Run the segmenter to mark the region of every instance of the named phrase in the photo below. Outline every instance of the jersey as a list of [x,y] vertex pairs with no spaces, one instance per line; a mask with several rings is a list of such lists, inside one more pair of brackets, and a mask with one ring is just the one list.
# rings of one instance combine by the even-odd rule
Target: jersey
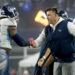
[[15,19],[11,18],[2,18],[4,19],[0,19],[0,47],[5,48],[7,48],[11,49],[12,48],[11,43],[11,39],[9,35],[8,28],[10,26],[16,26],[17,28],[17,23]]

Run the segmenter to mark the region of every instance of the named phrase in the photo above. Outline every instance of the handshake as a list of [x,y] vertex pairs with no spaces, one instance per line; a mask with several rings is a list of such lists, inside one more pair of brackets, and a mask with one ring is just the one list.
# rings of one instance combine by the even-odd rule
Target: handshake
[[36,44],[34,40],[32,39],[34,38],[30,38],[29,40],[30,44],[30,46],[35,47],[36,47]]

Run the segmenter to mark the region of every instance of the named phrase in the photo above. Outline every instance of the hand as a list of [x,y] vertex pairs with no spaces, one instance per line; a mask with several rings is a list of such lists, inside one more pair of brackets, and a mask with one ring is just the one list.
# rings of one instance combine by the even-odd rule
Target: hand
[[40,58],[38,62],[38,66],[41,67],[43,66],[44,60],[43,58]]
[[31,38],[29,40],[31,44],[32,47],[36,47],[36,45],[35,41]]

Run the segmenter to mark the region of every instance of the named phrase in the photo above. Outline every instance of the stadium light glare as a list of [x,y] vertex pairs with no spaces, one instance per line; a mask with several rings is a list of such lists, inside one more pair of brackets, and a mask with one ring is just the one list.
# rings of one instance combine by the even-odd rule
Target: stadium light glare
[[45,11],[39,10],[37,14],[36,15],[34,20],[36,20],[34,21],[43,25],[43,26],[47,26],[48,25],[48,21],[44,12]]

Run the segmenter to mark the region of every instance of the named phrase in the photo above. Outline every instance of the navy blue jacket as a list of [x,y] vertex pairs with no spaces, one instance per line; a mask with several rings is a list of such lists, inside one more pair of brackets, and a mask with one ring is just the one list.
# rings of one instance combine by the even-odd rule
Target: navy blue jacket
[[68,21],[67,21],[63,20],[65,21],[60,22],[57,26],[54,32],[51,27],[50,26],[50,25],[45,28],[45,32],[46,36],[50,43],[49,46],[50,47],[52,52],[55,56],[55,57],[59,57],[58,58],[63,60],[64,61],[71,61],[75,60],[75,56],[74,58],[73,53],[75,53],[75,50],[73,44],[73,36],[68,32],[67,25]]

